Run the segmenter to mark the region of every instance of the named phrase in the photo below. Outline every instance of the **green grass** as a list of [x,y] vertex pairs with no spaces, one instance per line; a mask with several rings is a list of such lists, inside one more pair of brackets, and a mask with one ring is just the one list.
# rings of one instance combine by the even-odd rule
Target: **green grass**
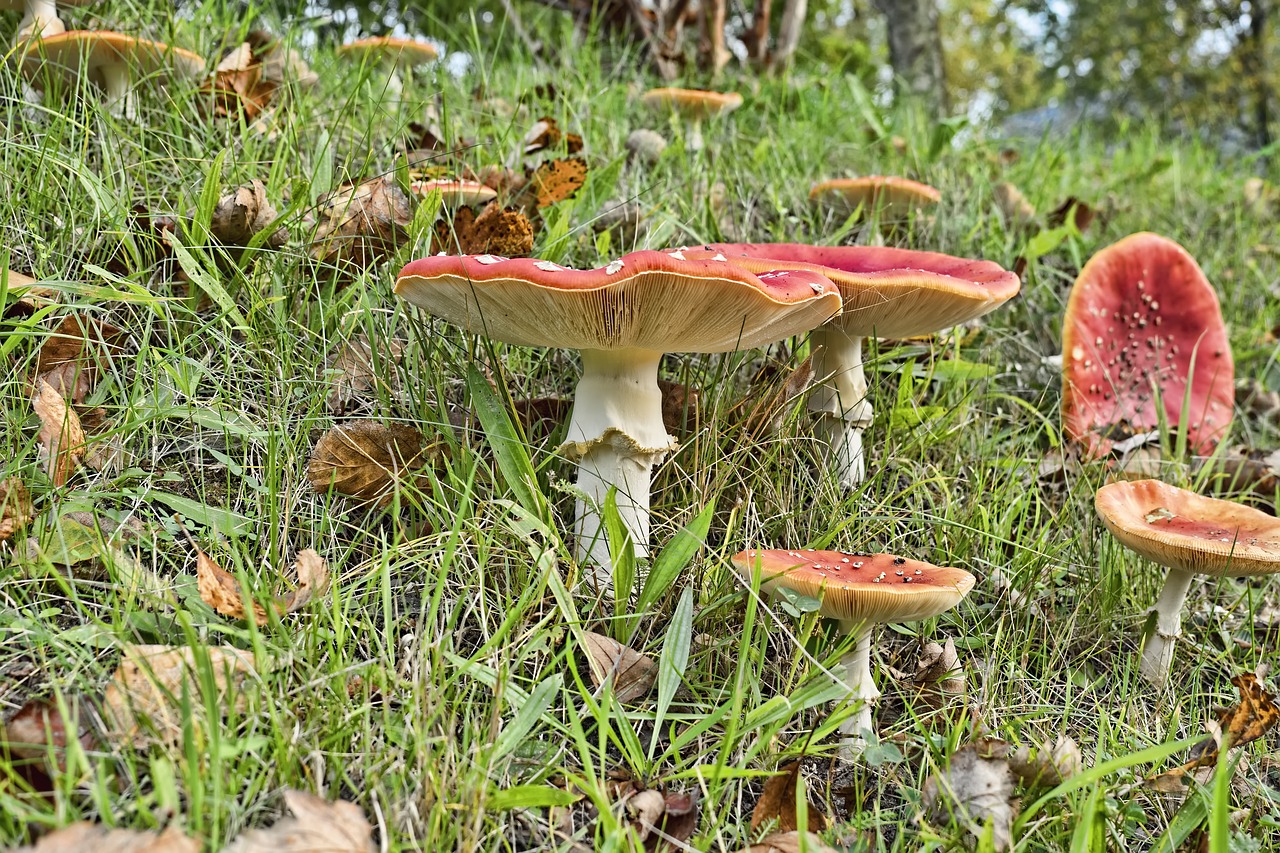
[[[1275,582],[1216,581],[1194,590],[1169,692],[1158,696],[1136,677],[1138,638],[1163,574],[1111,542],[1091,510],[1100,467],[1052,483],[1036,479],[1039,460],[1058,443],[1058,323],[1074,273],[1092,252],[1134,230],[1153,230],[1184,243],[1220,291],[1240,375],[1280,386],[1274,346],[1262,338],[1276,323],[1276,227],[1244,210],[1240,187],[1255,163],[1219,160],[1206,146],[1137,125],[1107,141],[1090,135],[1018,144],[1021,159],[1002,169],[996,133],[967,128],[951,145],[917,115],[880,110],[854,83],[820,74],[731,81],[747,101],[729,120],[706,128],[707,153],[685,155],[680,129],[644,112],[636,57],[579,46],[540,74],[522,62],[512,33],[481,27],[451,48],[473,53],[472,74],[417,77],[393,113],[377,107],[379,83],[320,47],[308,56],[323,83],[284,98],[273,139],[199,113],[193,86],[143,90],[141,121],[126,124],[85,99],[23,107],[11,65],[0,73],[7,131],[0,149],[0,226],[10,263],[60,293],[58,307],[4,322],[3,430],[10,450],[2,473],[29,483],[39,518],[30,532],[47,552],[66,534],[63,513],[78,508],[106,521],[137,518],[144,534],[105,555],[106,574],[72,576],[13,542],[0,569],[0,697],[6,715],[31,697],[97,695],[117,665],[122,643],[232,644],[260,655],[246,708],[192,714],[179,747],[104,744],[71,760],[50,800],[24,793],[0,758],[0,844],[81,818],[146,828],[173,810],[211,849],[272,818],[285,785],[355,800],[394,850],[572,849],[631,850],[636,842],[609,793],[612,776],[700,792],[696,850],[743,848],[764,772],[803,752],[814,805],[838,818],[830,837],[855,850],[938,850],[960,842],[960,829],[917,822],[922,783],[959,744],[985,730],[1020,743],[1071,734],[1092,766],[1201,733],[1215,706],[1234,700],[1229,676],[1276,660],[1277,635],[1253,631],[1252,611],[1278,595]],[[780,434],[758,441],[745,432],[738,406],[763,363],[786,367],[806,343],[722,356],[668,355],[664,375],[702,390],[699,419],[654,477],[654,554],[711,505],[706,544],[649,593],[639,612],[583,588],[561,533],[572,513],[571,470],[546,436],[527,447],[494,443],[507,399],[570,393],[577,373],[571,353],[496,346],[414,312],[390,293],[398,265],[427,251],[429,232],[343,288],[307,258],[303,217],[319,195],[343,182],[394,169],[393,140],[434,101],[447,136],[475,139],[464,160],[475,166],[512,159],[527,128],[542,114],[585,136],[598,187],[548,216],[536,253],[577,266],[604,263],[590,199],[629,198],[645,207],[651,236],[625,249],[719,240],[850,241],[852,227],[806,203],[811,181],[840,174],[909,174],[943,190],[939,212],[894,239],[907,245],[1013,264],[1029,241],[1002,226],[989,187],[1009,179],[1044,211],[1072,193],[1104,209],[1102,221],[1031,263],[1021,296],[964,339],[873,347],[869,482],[845,496],[816,471],[808,418],[798,405]],[[875,662],[884,697],[876,719],[902,760],[834,763],[831,668],[846,648],[830,626],[751,595],[730,571],[728,556],[754,546],[888,550],[974,571],[980,583],[957,610],[924,624],[878,629]],[[449,450],[382,510],[312,493],[304,472],[315,439],[330,426],[326,360],[355,335],[383,350],[400,340],[406,354],[352,416],[413,424]],[[88,401],[106,408],[127,460],[118,472],[81,471],[65,488],[52,488],[39,461],[27,381],[38,348],[65,312],[87,312],[130,333]],[[1020,827],[1019,850],[1148,848],[1169,826],[1178,802],[1131,785],[1172,760],[1111,771],[1048,803]],[[149,235],[130,210],[173,215],[209,205],[218,188],[263,179],[293,236],[287,247],[235,266],[197,239],[178,262],[193,286],[143,259]],[[169,517],[178,507],[166,494],[237,514],[187,522],[205,550],[265,595],[300,548],[316,547],[335,572],[327,599],[260,628],[219,617],[194,595],[194,554]],[[215,59],[225,34],[277,24],[206,3],[194,21],[123,1],[66,13],[74,23],[130,24]],[[648,699],[625,707],[592,687],[576,637],[583,629],[612,634],[661,661],[660,685]],[[973,712],[928,716],[886,669],[914,670],[916,639],[957,640]],[[1280,781],[1268,745],[1250,746],[1227,795],[1265,851],[1279,849]],[[450,409],[475,406],[468,371],[488,372],[502,389],[481,433],[448,428]],[[659,128],[674,142],[657,166],[619,165],[629,130]],[[537,804],[550,784],[582,795],[569,823]],[[1232,440],[1273,446],[1276,426],[1238,414]],[[161,580],[159,591],[131,591],[124,552]],[[954,378],[956,360],[992,366],[986,378]],[[519,109],[511,117],[472,95],[475,86]],[[512,486],[526,465],[537,471],[536,486]],[[556,97],[539,99],[533,87],[552,79]]]

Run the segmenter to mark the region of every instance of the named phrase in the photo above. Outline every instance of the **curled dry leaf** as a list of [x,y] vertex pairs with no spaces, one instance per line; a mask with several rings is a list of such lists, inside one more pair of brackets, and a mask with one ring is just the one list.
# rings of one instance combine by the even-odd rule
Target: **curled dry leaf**
[[584,146],[583,138],[579,134],[564,133],[560,130],[555,119],[551,117],[541,117],[526,134],[522,141],[524,154],[528,155],[559,147],[563,141],[564,148],[568,154],[575,154],[581,151]]
[[328,591],[330,584],[330,574],[325,560],[313,549],[308,548],[299,552],[294,566],[298,581],[298,586],[286,595],[277,599],[276,604],[278,610],[283,614],[295,612],[313,600],[322,596]]
[[622,702],[635,702],[648,694],[656,680],[657,666],[652,659],[604,635],[588,631],[583,633],[591,678],[594,685],[598,687],[612,676],[615,697]]
[[403,355],[403,346],[399,341],[391,340],[376,351],[363,335],[346,341],[330,362],[328,369],[330,390],[326,400],[329,411],[335,415],[346,414],[355,400],[367,394],[379,385],[386,385],[388,376],[394,378],[396,372],[389,367],[400,363]]
[[1018,807],[1014,794],[1014,778],[1008,763],[1008,745],[1002,741],[985,740],[965,745],[952,755],[946,769],[930,776],[922,791],[922,805],[927,819],[936,825],[946,825],[953,820],[975,838],[982,838],[987,831],[991,832],[992,849],[999,851],[1007,850],[1012,842],[1012,826]]
[[524,214],[513,208],[504,208],[496,202],[492,202],[478,215],[469,207],[460,207],[455,213],[451,224],[444,220],[437,221],[431,248],[432,253],[496,254],[508,257],[530,257],[533,251],[534,233],[532,224]]
[[745,422],[747,431],[758,438],[782,432],[789,409],[793,407],[796,400],[810,388],[814,381],[813,352],[783,378],[777,382],[778,367],[771,364],[762,369],[752,383],[748,398],[740,406],[750,406]]
[[421,465],[424,452],[422,434],[408,425],[398,424],[387,426],[370,421],[359,420],[346,423],[327,431],[317,443],[308,466],[308,480],[317,492],[324,493],[330,490],[361,501],[385,505],[408,472]]
[[662,792],[655,789],[637,789],[634,782],[625,782],[619,789],[618,794],[625,814],[630,821],[647,853],[662,853],[685,849],[684,844],[693,834],[697,826],[699,811],[696,792],[689,793],[672,791]]
[[178,827],[171,826],[160,832],[148,830],[113,829],[102,825],[85,822],[77,822],[43,837],[34,846],[15,848],[12,853],[111,853],[201,853],[202,845],[199,841],[186,835]]
[[[257,179],[234,189],[220,198],[213,212],[210,224],[210,235],[219,242],[228,246],[247,246],[254,235],[273,224],[278,218],[278,214],[267,198],[265,185]],[[288,232],[280,226],[267,238],[266,245],[277,249],[288,241]]]
[[318,261],[328,264],[366,269],[393,253],[408,239],[408,227],[412,220],[413,206],[407,193],[399,186],[394,175],[385,175],[357,185],[346,185],[320,199],[314,219],[314,234],[309,254]]
[[965,693],[965,680],[953,639],[948,639],[945,645],[932,642],[925,644],[921,651],[916,670],[909,680],[919,691],[920,696],[928,706],[936,710],[942,707],[951,699]]
[[218,697],[217,707],[240,707],[244,697],[240,690],[243,680],[256,671],[251,653],[226,646],[207,647],[198,655],[192,648],[155,645],[131,645],[124,648],[124,656],[106,689],[103,699],[103,718],[113,739],[137,745],[149,742],[151,733],[164,743],[180,743],[184,721],[181,698],[185,691],[195,699],[190,706],[197,711],[206,705],[197,699],[201,692],[200,665],[196,662],[206,656]]
[[33,518],[33,509],[29,493],[22,479],[15,476],[0,480],[0,542],[7,541],[27,527]]
[[812,833],[801,833],[797,830],[783,833],[774,833],[739,853],[802,853],[802,837],[804,849],[808,853],[835,853],[834,849],[822,842],[820,837]]
[[202,97],[200,103],[210,108],[212,116],[220,118],[243,115],[245,120],[253,120],[271,103],[280,82],[264,78],[264,65],[255,57],[252,45],[247,41],[230,50],[217,65],[212,74],[201,86]]
[[78,706],[74,700],[69,700],[67,706],[73,722],[69,725],[56,702],[50,699],[30,700],[0,728],[0,755],[11,757],[11,768],[38,792],[53,791],[53,779],[66,771],[65,755],[69,739],[69,730],[76,730],[76,737],[83,749],[92,749],[95,744],[93,736],[79,721]]
[[81,463],[86,453],[85,436],[78,417],[74,410],[68,407],[62,395],[46,381],[37,378],[35,392],[32,399],[32,406],[41,423],[39,439],[48,474],[55,488],[62,486]]
[[[246,618],[246,610],[240,586],[234,575],[224,569],[197,546],[197,584],[202,599],[219,613],[237,619]],[[329,589],[330,577],[326,563],[314,549],[303,549],[296,558],[295,569],[298,579],[298,587],[275,601],[277,613],[284,615],[300,609],[315,598],[324,594]],[[266,609],[255,600],[250,603],[254,620],[260,627],[270,621]]]
[[1055,787],[1083,770],[1083,761],[1079,747],[1071,737],[1064,735],[1058,738],[1052,747],[1041,745],[1023,745],[1009,756],[1009,766],[1019,784],[1029,789],[1047,789]]
[[[775,831],[785,833],[800,830],[796,804],[802,761],[797,759],[778,768],[779,772],[765,783],[763,791],[752,812],[751,827],[754,832],[771,821],[776,821]],[[826,816],[811,803],[808,812],[808,829],[822,831],[827,827]]]
[[659,379],[658,384],[661,393],[662,415],[664,425],[668,432],[678,436],[688,434],[696,428],[700,418],[699,406],[701,401],[701,390],[672,381]]
[[585,183],[588,171],[587,163],[582,158],[575,157],[545,161],[529,173],[528,182],[523,192],[531,197],[537,208],[544,208],[571,198]]
[[106,362],[119,351],[126,336],[121,329],[84,314],[72,314],[63,318],[56,329],[44,340],[37,355],[34,376],[50,384],[65,400],[74,404],[81,404],[92,390]]
[[282,818],[270,827],[246,831],[224,849],[223,853],[363,853],[372,853],[376,848],[372,836],[373,828],[358,807],[352,803],[342,800],[330,803],[315,795],[287,788],[284,793],[285,804],[292,816]]

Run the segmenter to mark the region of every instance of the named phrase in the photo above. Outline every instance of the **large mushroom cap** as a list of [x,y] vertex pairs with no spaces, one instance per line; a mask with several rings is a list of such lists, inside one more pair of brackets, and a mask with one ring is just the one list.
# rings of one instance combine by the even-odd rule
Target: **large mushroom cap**
[[864,623],[919,620],[935,616],[956,606],[974,586],[975,576],[958,568],[938,566],[889,554],[863,554],[809,550],[746,550],[735,555],[731,561],[739,574],[750,581],[758,567],[765,590],[785,587],[821,600],[821,614],[848,623]]
[[1179,244],[1155,234],[1138,232],[1096,253],[1081,270],[1070,295],[1063,323],[1063,429],[1093,457],[1108,452],[1116,426],[1132,435],[1158,428],[1160,421],[1153,385],[1159,388],[1165,421],[1178,426],[1189,379],[1191,391],[1187,435],[1192,450],[1208,454],[1229,427],[1234,401],[1234,373],[1232,356],[1216,293],[1193,258]]
[[942,197],[940,191],[929,185],[905,178],[893,176],[865,176],[856,178],[824,180],[813,185],[810,191],[810,199],[820,203],[851,211],[861,206],[866,210],[878,212],[885,219],[904,219],[912,212],[938,203]]
[[1229,501],[1208,497],[1155,480],[1113,482],[1100,488],[1095,496],[1095,508],[1108,530],[1126,547],[1160,565],[1188,572],[1218,576],[1239,577],[1280,573],[1280,519],[1253,508]]
[[844,305],[839,323],[850,333],[864,336],[899,337],[926,334],[982,316],[1018,294],[1021,285],[1017,275],[990,261],[965,259],[938,253],[882,247],[823,247],[804,244],[711,244],[699,250],[684,249],[685,256],[693,259],[721,253],[736,265],[752,271],[782,267],[807,270],[825,275],[839,287]]
[[82,70],[95,85],[107,86],[102,70],[105,66],[128,65],[134,77],[171,73],[179,77],[194,79],[203,74],[205,66],[204,59],[191,51],[117,32],[76,30],[49,36],[33,42],[24,55],[23,73],[38,85],[47,73],[55,73],[70,81],[76,80]]
[[655,110],[675,112],[682,117],[696,119],[708,118],[729,113],[741,106],[743,102],[742,96],[735,92],[724,93],[709,91],[667,87],[649,90],[641,98],[645,105]]
[[342,45],[337,49],[338,53],[360,60],[377,61],[387,60],[403,66],[409,66],[431,62],[438,58],[438,51],[430,44],[410,39],[387,37],[370,37]]
[[444,207],[473,206],[486,203],[497,198],[497,192],[486,185],[475,181],[445,179],[433,180],[413,181],[410,185],[410,189],[416,196],[425,197],[433,190],[440,190]]
[[676,252],[641,251],[626,255],[603,268],[582,271],[535,259],[509,259],[491,255],[436,256],[410,262],[397,277],[396,294],[432,313],[468,329],[508,343],[599,350],[635,348],[659,352],[725,352],[758,346],[812,329],[839,311],[840,299],[835,286],[820,274],[808,271],[766,271],[757,275],[719,260],[689,261]]

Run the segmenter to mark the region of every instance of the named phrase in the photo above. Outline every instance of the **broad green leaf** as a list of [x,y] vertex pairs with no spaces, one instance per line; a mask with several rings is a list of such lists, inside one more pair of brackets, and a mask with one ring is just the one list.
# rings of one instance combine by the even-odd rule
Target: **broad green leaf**
[[512,720],[503,727],[493,746],[493,759],[500,759],[514,752],[521,742],[533,728],[544,713],[548,710],[562,686],[561,676],[557,674],[545,679],[535,686]]
[[692,641],[694,586],[685,586],[668,626],[661,656],[659,660],[658,687],[658,697],[653,726],[653,732],[649,750],[651,758],[662,732],[662,723],[680,685],[688,662]]
[[494,811],[505,811],[520,808],[543,808],[555,806],[568,806],[579,800],[580,796],[561,789],[548,786],[530,784],[495,790],[489,794],[485,802],[486,809]]
[[479,419],[503,477],[519,504],[539,516],[544,516],[545,499],[537,485],[536,472],[529,455],[506,410],[491,386],[475,365],[469,365],[466,383],[476,414]]

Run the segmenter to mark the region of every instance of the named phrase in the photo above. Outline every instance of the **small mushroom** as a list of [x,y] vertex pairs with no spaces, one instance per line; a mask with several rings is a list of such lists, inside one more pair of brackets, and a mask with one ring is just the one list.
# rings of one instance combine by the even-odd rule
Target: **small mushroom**
[[498,194],[496,190],[480,182],[465,180],[439,179],[433,180],[413,181],[410,185],[411,192],[419,198],[425,198],[434,190],[439,190],[442,198],[442,205],[450,211],[460,207],[472,207],[485,204],[495,199]]
[[866,176],[855,178],[826,180],[815,184],[810,191],[811,200],[849,214],[860,208],[867,214],[877,216],[881,222],[893,222],[905,220],[913,213],[938,203],[941,198],[940,192],[931,186],[906,178],[891,176]]
[[[65,32],[65,26],[58,16],[56,0],[0,0],[0,11],[23,9],[24,15],[19,24],[15,43],[20,43],[30,39],[37,39]],[[63,5],[83,5],[93,0],[62,0]]]
[[1250,577],[1280,573],[1280,519],[1258,510],[1229,501],[1208,497],[1155,480],[1118,481],[1101,487],[1095,495],[1095,507],[1105,526],[1123,546],[1170,570],[1154,608],[1156,615],[1155,631],[1144,644],[1139,673],[1152,684],[1164,685],[1168,680],[1177,637],[1181,635],[1181,610],[1195,574],[1223,577]]
[[939,566],[890,554],[864,554],[809,550],[746,550],[731,558],[735,570],[750,584],[758,572],[762,592],[786,588],[821,600],[820,614],[839,621],[843,633],[857,637],[856,647],[842,659],[845,683],[850,689],[849,700],[861,703],[857,711],[841,725],[841,754],[847,759],[856,758],[865,744],[864,732],[873,732],[872,705],[880,696],[870,666],[871,634],[876,623],[917,621],[935,616],[955,607],[975,585],[974,575],[957,568]]
[[430,63],[438,58],[438,51],[430,44],[410,39],[390,37],[369,37],[340,46],[337,50],[338,54],[373,67],[383,68],[387,71],[384,103],[391,108],[397,107],[403,90],[400,72],[408,73],[415,66]]
[[578,460],[578,488],[588,497],[577,502],[575,528],[577,559],[595,565],[600,582],[611,583],[611,563],[600,512],[610,488],[616,487],[618,511],[639,557],[648,553],[651,470],[677,445],[664,426],[657,365],[665,352],[729,352],[759,346],[811,329],[838,311],[840,300],[833,284],[821,275],[807,271],[765,271],[758,275],[716,260],[690,261],[677,252],[642,251],[628,254],[597,270],[578,270],[537,259],[509,259],[490,255],[429,257],[412,262],[399,273],[396,294],[444,319],[497,340],[520,345],[579,349],[583,368],[562,453]]
[[700,151],[704,146],[701,130],[703,120],[725,116],[741,106],[744,100],[740,94],[676,88],[658,88],[647,91],[642,97],[643,104],[658,112],[673,113],[691,124],[691,131],[687,144],[688,151]]

